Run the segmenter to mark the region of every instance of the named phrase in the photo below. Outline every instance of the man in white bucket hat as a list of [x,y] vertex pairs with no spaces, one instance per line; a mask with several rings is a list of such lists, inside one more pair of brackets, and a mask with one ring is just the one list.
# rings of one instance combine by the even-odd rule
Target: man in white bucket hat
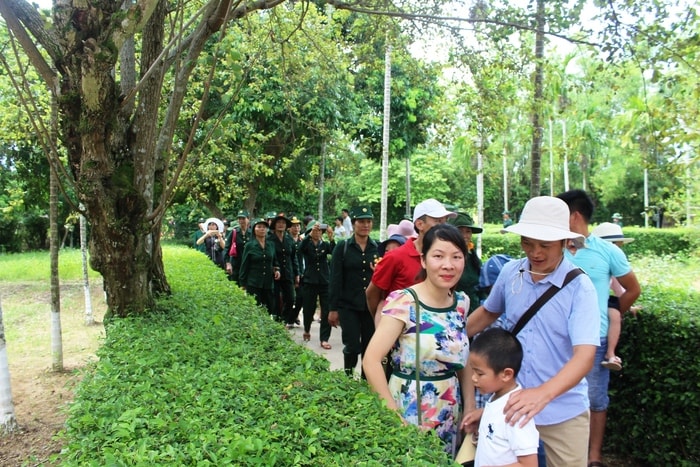
[[[568,284],[564,283],[569,272],[578,269],[564,257],[564,250],[569,240],[582,240],[582,235],[569,231],[569,210],[562,200],[548,196],[534,197],[526,203],[518,223],[503,229],[503,233],[514,233],[521,236],[521,246],[527,257],[505,264],[484,304],[475,310],[467,322],[468,335],[472,336],[493,323],[500,315],[504,316],[504,328],[515,332],[524,349],[524,357],[517,381],[525,389],[512,393],[505,407],[505,418],[512,426],[521,427],[533,417],[544,444],[548,467],[585,467],[587,463],[589,424],[588,392],[585,377],[593,365],[596,349],[599,344],[600,317],[596,309],[595,288],[585,273],[574,277]],[[534,302],[553,286],[557,293],[544,303],[526,324],[519,330],[513,330],[521,318]],[[466,414],[463,425],[469,431],[475,431],[481,412],[477,410]],[[467,401],[468,410],[473,408],[473,401]]]
[[601,322],[600,335],[600,346],[597,351],[593,367],[586,377],[589,385],[589,396],[591,412],[589,462],[590,467],[602,467],[602,448],[609,401],[608,388],[610,374],[609,369],[601,364],[604,360],[607,353],[607,335],[609,326],[608,303],[610,279],[615,276],[626,292],[619,296],[620,311],[625,312],[630,308],[641,293],[640,285],[624,253],[609,242],[589,234],[589,225],[593,216],[594,202],[584,190],[574,189],[558,195],[568,206],[571,213],[569,222],[571,230],[585,236],[585,244],[580,248],[572,247],[566,250],[566,255],[569,260],[587,272],[596,288],[597,304]]

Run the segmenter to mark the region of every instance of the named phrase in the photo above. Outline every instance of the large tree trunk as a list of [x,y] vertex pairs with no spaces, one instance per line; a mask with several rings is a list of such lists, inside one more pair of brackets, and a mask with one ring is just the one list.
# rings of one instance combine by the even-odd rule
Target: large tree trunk
[[[153,306],[155,293],[170,291],[164,272],[160,247],[160,227],[168,201],[187,158],[189,146],[178,155],[177,165],[171,163],[173,139],[190,77],[208,39],[228,21],[242,17],[254,11],[272,8],[286,0],[257,0],[238,2],[232,9],[232,0],[211,0],[204,3],[191,23],[179,16],[171,22],[165,21],[169,3],[164,0],[141,0],[134,2],[54,0],[52,28],[47,28],[37,10],[24,0],[0,1],[0,12],[39,74],[58,97],[62,142],[66,149],[70,174],[63,174],[62,180],[74,182],[73,188],[91,226],[90,250],[92,267],[102,274],[109,309],[105,317],[138,314]],[[164,53],[166,25],[174,28],[168,40],[168,53]],[[51,162],[55,171],[63,170],[62,163],[55,156]],[[167,89],[163,85],[165,71],[172,71]],[[51,61],[47,63],[37,45],[41,45]],[[168,172],[172,165],[178,166],[173,174]],[[196,119],[192,124],[192,132],[196,131]],[[135,37],[141,42],[135,47]]]
[[[153,206],[153,174],[156,157],[153,153],[157,137],[155,121],[136,127],[139,116],[134,117],[130,111],[134,107],[122,106],[123,97],[114,80],[114,71],[119,55],[118,50],[108,45],[107,37],[110,31],[100,21],[100,15],[112,15],[105,2],[102,2],[103,10],[89,9],[82,10],[80,15],[67,18],[55,15],[60,27],[74,27],[79,33],[67,51],[63,64],[60,85],[63,141],[68,150],[70,166],[77,184],[79,201],[84,205],[91,226],[90,247],[91,266],[103,275],[108,307],[107,320],[113,314],[121,316],[142,312],[154,304],[151,288],[153,248],[152,236],[154,224],[149,217]],[[152,104],[146,96],[143,100],[142,113],[152,112]],[[133,82],[133,76],[121,75],[126,82]],[[160,35],[152,39],[160,46]],[[159,92],[150,99],[158,101]],[[143,47],[149,49],[150,40]],[[163,276],[158,282],[166,282]]]
[[544,31],[545,25],[545,5],[544,0],[537,0],[537,9],[536,18],[537,26],[535,44],[535,61],[534,92],[532,116],[532,128],[533,134],[531,150],[531,174],[530,197],[540,196],[541,187],[541,166],[543,131],[543,119],[542,115],[543,93],[544,45],[545,35]]

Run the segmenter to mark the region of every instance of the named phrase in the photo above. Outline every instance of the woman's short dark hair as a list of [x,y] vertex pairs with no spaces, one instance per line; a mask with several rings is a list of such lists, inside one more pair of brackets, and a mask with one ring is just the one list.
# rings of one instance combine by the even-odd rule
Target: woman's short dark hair
[[[458,228],[450,224],[444,223],[442,224],[438,224],[430,228],[424,235],[421,254],[425,257],[433,244],[437,239],[451,243],[458,247],[465,257],[465,265],[468,252],[467,246],[464,238]],[[421,282],[425,280],[427,276],[425,268],[422,268],[416,277],[416,281]]]
[[440,240],[450,242],[459,248],[466,257],[468,252],[465,240],[458,228],[450,224],[444,223],[442,224],[437,224],[429,229],[424,236],[423,240],[421,254],[426,255],[435,241],[436,240]]

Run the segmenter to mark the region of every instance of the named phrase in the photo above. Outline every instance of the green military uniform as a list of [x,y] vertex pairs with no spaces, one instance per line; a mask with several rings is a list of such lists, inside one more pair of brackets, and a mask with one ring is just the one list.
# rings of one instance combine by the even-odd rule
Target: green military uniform
[[303,280],[303,292],[304,328],[305,332],[309,333],[316,306],[317,298],[320,303],[321,310],[320,341],[325,343],[330,339],[331,327],[328,321],[329,308],[328,299],[328,286],[330,279],[329,257],[335,246],[335,240],[326,241],[322,239],[316,244],[308,234],[300,243],[299,250],[305,264]]
[[[294,239],[285,231],[281,239],[271,230],[268,234],[268,242],[272,243],[275,247],[277,262],[280,268],[280,275],[279,279],[275,281],[275,289],[274,294],[275,300],[282,300],[276,307],[280,319],[285,321],[286,325],[293,326],[297,318],[294,315],[294,287],[299,270]],[[291,221],[283,216],[279,215],[272,220],[271,229],[274,229],[275,223],[280,220],[285,220],[288,229],[291,225]]]
[[[296,293],[293,311],[294,316],[298,318],[295,320],[295,324],[299,324],[298,317],[303,307],[303,279],[305,267],[304,260],[300,250],[300,246],[302,241],[302,236],[298,235],[296,239],[292,237],[295,243],[295,256],[296,254],[299,270],[299,274],[300,278],[299,283],[296,289]],[[293,225],[297,224],[301,227],[301,221],[296,216],[292,216],[291,222]]]
[[[333,251],[331,262],[331,272],[329,290],[330,311],[338,311],[342,334],[342,341],[344,345],[344,365],[346,373],[351,374],[358,361],[358,355],[363,355],[374,332],[374,320],[368,308],[365,293],[366,288],[370,284],[373,272],[373,266],[378,257],[378,245],[370,237],[364,250],[357,243],[353,235],[349,238],[339,241]],[[350,213],[353,220],[373,217],[369,208],[354,208]]]
[[[253,237],[251,225],[244,232],[239,225],[233,229],[226,240],[225,253],[226,251],[226,262],[230,263],[232,272],[228,279],[234,281],[239,285],[241,285],[239,278],[240,263],[245,245]],[[237,216],[238,219],[243,218],[249,218],[249,214],[247,210],[239,210]],[[236,243],[235,253],[232,255],[231,249],[234,238]]]
[[[481,298],[479,291],[479,280],[482,264],[480,259],[476,253],[472,242],[468,247],[468,253],[465,259],[465,266],[462,274],[455,288],[456,290],[465,292],[468,296],[470,301],[469,314],[479,306]],[[474,225],[473,219],[467,214],[459,211],[457,217],[448,220],[449,223],[459,228],[464,227],[469,228],[474,233],[482,233],[483,229]]]
[[204,219],[200,219],[198,225],[200,228],[191,234],[192,240],[193,248],[203,253],[206,253],[206,243],[198,244],[197,245],[197,241],[205,232],[202,230],[201,225],[204,221]]
[[505,211],[502,213],[503,217],[503,228],[506,228],[512,225],[513,225],[513,221],[511,217],[510,218],[510,213],[509,211]]
[[[239,282],[241,286],[245,288],[247,292],[255,297],[258,304],[266,307],[271,315],[276,314],[274,308],[273,292],[274,286],[274,272],[278,266],[274,244],[266,239],[264,248],[257,239],[254,238],[246,243],[243,249],[239,272]],[[266,224],[265,219],[257,219],[253,225],[260,223]]]

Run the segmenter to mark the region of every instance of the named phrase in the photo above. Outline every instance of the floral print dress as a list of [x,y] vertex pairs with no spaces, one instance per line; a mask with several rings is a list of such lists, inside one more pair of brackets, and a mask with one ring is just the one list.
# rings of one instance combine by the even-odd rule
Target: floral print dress
[[[469,301],[464,292],[456,292],[452,306],[447,308],[433,308],[420,303],[421,326],[420,331],[420,369],[422,426],[435,431],[442,441],[446,444],[445,449],[449,454],[454,452],[459,426],[462,403],[461,388],[455,372],[464,368],[469,354],[469,344],[466,328],[466,319]],[[404,322],[404,329],[391,351],[392,365],[394,371],[389,381],[389,389],[399,408],[401,415],[407,422],[417,425],[417,412],[415,378],[416,348],[415,305],[413,297],[406,289],[391,292],[381,313]]]

